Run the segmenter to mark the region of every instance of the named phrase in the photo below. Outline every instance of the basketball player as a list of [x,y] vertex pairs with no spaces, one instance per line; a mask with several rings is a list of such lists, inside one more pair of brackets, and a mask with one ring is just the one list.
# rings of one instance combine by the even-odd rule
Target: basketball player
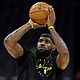
[[46,26],[39,25],[30,20],[25,24],[8,35],[4,40],[4,45],[7,50],[9,53],[13,58],[17,64],[17,71],[18,75],[17,80],[60,80],[63,72],[65,72],[66,69],[69,63],[69,52],[67,47],[64,41],[63,40],[56,31],[54,27],[55,21],[56,17],[55,19],[55,14],[54,10],[52,6],[50,6],[49,9],[49,13],[47,23],[48,29],[50,32],[50,34],[46,33],[42,34],[39,39],[37,45],[37,49],[35,53],[35,54],[30,51],[19,44],[18,42],[22,37],[23,35],[33,28],[34,29],[35,27],[35,29],[44,27]]

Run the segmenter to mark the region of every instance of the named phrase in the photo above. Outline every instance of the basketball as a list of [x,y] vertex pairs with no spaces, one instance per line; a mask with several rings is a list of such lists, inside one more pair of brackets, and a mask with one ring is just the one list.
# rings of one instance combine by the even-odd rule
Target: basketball
[[32,21],[37,23],[41,25],[45,25],[47,22],[48,14],[48,10],[49,4],[48,4],[44,2],[38,2],[34,4],[33,4],[30,9],[29,12],[29,16]]

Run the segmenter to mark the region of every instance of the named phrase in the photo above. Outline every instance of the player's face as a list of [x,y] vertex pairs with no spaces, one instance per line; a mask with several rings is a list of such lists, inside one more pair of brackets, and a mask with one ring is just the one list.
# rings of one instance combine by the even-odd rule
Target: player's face
[[37,49],[42,52],[45,51],[52,49],[53,43],[51,39],[47,37],[40,37],[37,45]]

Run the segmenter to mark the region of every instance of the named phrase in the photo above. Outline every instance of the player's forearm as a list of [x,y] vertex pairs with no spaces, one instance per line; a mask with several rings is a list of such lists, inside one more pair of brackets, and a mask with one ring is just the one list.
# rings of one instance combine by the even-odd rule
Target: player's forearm
[[55,30],[54,28],[49,30],[51,31],[50,32],[54,41],[54,42],[59,53],[57,57],[57,61],[56,59],[58,67],[62,69],[63,70],[66,68],[69,62],[69,52],[67,47],[65,43],[59,35]]
[[12,42],[16,42],[20,40],[23,35],[31,29],[31,25],[28,23],[25,24],[11,33],[4,39],[7,40],[8,40]]
[[59,35],[54,28],[49,30],[51,31],[50,32],[56,46],[59,52],[62,53],[64,51],[68,51],[67,47],[65,43],[61,37]]

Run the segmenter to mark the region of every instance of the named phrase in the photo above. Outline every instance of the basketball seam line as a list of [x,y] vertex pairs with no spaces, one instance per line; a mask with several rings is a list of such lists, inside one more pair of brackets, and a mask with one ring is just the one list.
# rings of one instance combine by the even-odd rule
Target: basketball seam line
[[33,20],[44,20],[48,18],[42,19],[38,19],[30,18]]
[[44,10],[39,10],[41,11],[35,11],[28,14],[31,14],[36,12],[40,12],[45,11],[47,14],[48,12]]

